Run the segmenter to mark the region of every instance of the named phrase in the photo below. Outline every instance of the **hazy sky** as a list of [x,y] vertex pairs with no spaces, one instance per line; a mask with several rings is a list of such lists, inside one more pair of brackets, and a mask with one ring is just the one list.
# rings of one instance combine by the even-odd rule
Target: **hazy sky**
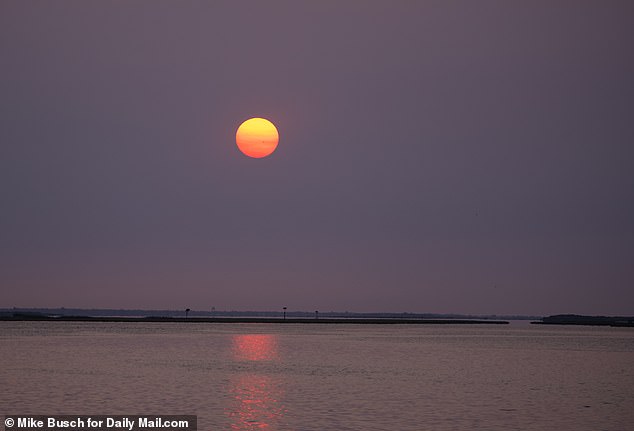
[[[556,313],[634,314],[634,1],[242,1],[172,2],[2,1],[0,14],[0,307],[190,308],[195,309],[364,311],[551,314]],[[253,116],[268,118],[277,125],[281,141],[273,156],[257,160],[241,155],[234,142],[238,124]]]

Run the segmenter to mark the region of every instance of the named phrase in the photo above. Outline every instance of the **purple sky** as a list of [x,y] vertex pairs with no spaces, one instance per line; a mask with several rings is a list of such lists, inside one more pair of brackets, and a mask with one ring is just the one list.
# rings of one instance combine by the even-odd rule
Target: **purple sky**
[[[634,314],[634,1],[230,1],[198,2],[139,1],[135,2],[3,1],[0,12],[0,307],[190,308],[197,309],[362,311],[553,314],[557,313]],[[253,115],[268,118],[277,125],[281,138],[276,153],[259,161],[242,156],[235,145],[235,128]]]

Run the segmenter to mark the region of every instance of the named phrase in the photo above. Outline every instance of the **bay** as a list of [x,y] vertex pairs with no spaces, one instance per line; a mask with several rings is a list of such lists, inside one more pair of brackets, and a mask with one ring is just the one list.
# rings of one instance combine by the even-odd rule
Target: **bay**
[[439,325],[251,324],[36,322],[0,322],[0,402],[5,414],[26,414],[117,415],[196,414],[200,430],[611,430],[626,431],[634,424],[634,330],[630,328],[535,326],[521,321],[502,326]]

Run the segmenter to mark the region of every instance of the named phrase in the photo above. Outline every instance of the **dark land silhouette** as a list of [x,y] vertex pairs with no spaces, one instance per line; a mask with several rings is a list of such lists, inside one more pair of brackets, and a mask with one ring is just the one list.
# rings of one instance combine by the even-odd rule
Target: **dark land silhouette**
[[589,316],[569,314],[564,314],[560,315],[555,315],[542,318],[541,321],[530,322],[534,324],[557,325],[579,325],[602,326],[634,327],[634,317],[610,316]]
[[288,311],[286,306],[279,311],[219,311],[212,307],[210,311],[193,310],[189,308],[178,310],[151,310],[52,308],[10,308],[0,309],[0,320],[9,321],[81,321],[104,322],[180,322],[203,323],[325,323],[394,324],[508,324],[510,320],[531,320],[531,324],[546,325],[576,325],[634,327],[634,317],[618,316],[593,316],[570,314],[551,315],[546,317],[506,315],[472,315],[421,313],[372,313],[301,311]]
[[451,313],[368,312],[328,311],[290,311],[282,307],[277,311],[254,311],[218,310],[211,306],[209,310],[195,310],[184,307],[177,310],[112,309],[54,308],[17,308],[0,308],[0,316],[6,316],[16,314],[38,314],[48,316],[78,316],[101,317],[169,317],[178,318],[186,316],[190,318],[209,318],[224,317],[237,318],[241,317],[276,318],[283,318],[285,312],[287,318],[324,319],[328,318],[341,319],[448,319],[481,320],[539,320],[542,316],[529,315],[494,315],[490,314],[474,315]]
[[335,324],[508,324],[508,321],[500,320],[458,319],[399,318],[386,317],[382,318],[367,318],[342,317],[338,318],[294,317],[288,317],[284,315],[280,317],[237,316],[233,317],[180,317],[162,316],[128,317],[69,315],[55,316],[32,312],[0,313],[0,321],[53,321],[66,322],[70,321],[79,322],[145,322],[172,323],[176,322],[193,323],[298,323]]

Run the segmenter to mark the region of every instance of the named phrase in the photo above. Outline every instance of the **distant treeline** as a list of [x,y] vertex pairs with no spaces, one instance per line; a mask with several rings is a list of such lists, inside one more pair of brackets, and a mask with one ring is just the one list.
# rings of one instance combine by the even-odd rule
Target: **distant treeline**
[[[0,315],[11,316],[15,314],[34,314],[48,316],[81,316],[104,317],[183,317],[187,315],[192,317],[278,317],[283,315],[284,311],[229,311],[211,310],[207,311],[183,309],[179,310],[153,310],[131,309],[92,309],[70,308],[60,307],[62,308],[8,308],[0,309]],[[508,315],[475,315],[453,314],[421,313],[387,313],[377,312],[373,313],[341,312],[329,311],[327,312],[286,311],[286,316],[290,318],[309,318],[318,316],[325,318],[346,318],[425,319],[477,319],[532,320],[541,319],[541,316]]]

